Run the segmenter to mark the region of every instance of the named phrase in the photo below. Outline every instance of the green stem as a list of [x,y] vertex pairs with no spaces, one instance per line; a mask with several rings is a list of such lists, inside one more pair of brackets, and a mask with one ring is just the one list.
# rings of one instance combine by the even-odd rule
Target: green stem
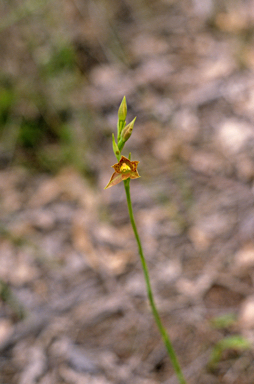
[[130,179],[124,180],[125,189],[130,219],[135,237],[137,242],[140,258],[144,274],[147,290],[149,301],[152,309],[153,315],[161,335],[165,345],[168,354],[170,358],[177,377],[180,384],[187,384],[184,377],[179,363],[173,347],[166,330],[162,323],[157,309],[155,303],[151,286],[149,274],[147,264],[143,252],[142,246],[139,235],[137,229],[133,213],[131,198],[130,193]]

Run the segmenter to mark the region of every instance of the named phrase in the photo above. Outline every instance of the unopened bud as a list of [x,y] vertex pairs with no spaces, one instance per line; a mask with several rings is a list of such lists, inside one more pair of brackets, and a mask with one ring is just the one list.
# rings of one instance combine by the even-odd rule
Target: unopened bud
[[125,122],[127,114],[127,108],[126,97],[124,96],[120,105],[118,112],[118,119],[119,121],[123,121]]
[[125,126],[125,127],[122,131],[121,136],[121,140],[122,138],[123,142],[125,142],[129,139],[132,133],[132,132],[136,118],[136,116],[129,124]]

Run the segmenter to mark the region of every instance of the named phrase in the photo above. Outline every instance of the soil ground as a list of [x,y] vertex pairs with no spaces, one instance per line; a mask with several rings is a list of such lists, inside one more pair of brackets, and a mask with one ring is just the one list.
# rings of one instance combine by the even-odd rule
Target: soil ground
[[[1,211],[0,266],[1,299],[0,306],[0,384],[136,384],[177,383],[174,373],[150,311],[137,249],[129,221],[123,185],[103,190],[110,177],[115,160],[111,148],[111,132],[115,132],[118,106],[124,94],[128,98],[128,121],[137,116],[134,131],[126,146],[126,157],[131,150],[133,160],[139,160],[140,179],[130,181],[135,215],[148,264],[157,305],[172,341],[189,384],[252,384],[254,380],[253,350],[254,336],[254,208],[253,203],[254,145],[254,2],[170,1],[64,1],[29,11],[25,19],[17,12],[17,19],[2,29],[1,44],[4,54],[1,60],[3,70],[17,76],[20,88],[25,74],[33,81],[37,74],[30,60],[42,57],[45,52],[34,48],[29,51],[25,43],[31,30],[41,38],[52,30],[68,39],[74,45],[77,59],[78,80],[63,98],[59,94],[70,78],[59,78],[46,86],[41,78],[40,92],[47,90],[50,100],[56,100],[60,109],[69,107],[76,134],[81,134],[73,153],[81,150],[86,169],[84,174],[68,163],[53,173],[33,171],[16,159],[26,155],[24,149],[16,148],[11,157],[1,163],[0,180]],[[23,114],[32,116],[36,112],[25,99],[19,106]],[[57,146],[48,144],[49,156],[54,157]],[[85,110],[89,119],[80,120],[80,110]],[[15,49],[6,44],[6,37]]]

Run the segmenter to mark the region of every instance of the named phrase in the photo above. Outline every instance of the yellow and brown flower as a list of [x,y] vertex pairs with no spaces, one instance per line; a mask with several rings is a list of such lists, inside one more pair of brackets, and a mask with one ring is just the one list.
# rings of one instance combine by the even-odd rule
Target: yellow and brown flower
[[109,182],[105,188],[106,189],[115,185],[119,183],[124,180],[129,179],[127,178],[134,179],[139,178],[140,176],[137,170],[137,166],[139,162],[140,161],[132,161],[127,158],[123,156],[122,155],[120,161],[116,164],[115,164],[111,167],[114,168],[115,172],[113,173]]

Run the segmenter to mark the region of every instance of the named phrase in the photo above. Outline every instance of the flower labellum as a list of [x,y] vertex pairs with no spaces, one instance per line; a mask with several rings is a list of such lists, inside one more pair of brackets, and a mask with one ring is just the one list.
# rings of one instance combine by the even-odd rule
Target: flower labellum
[[139,162],[140,161],[132,161],[127,158],[123,156],[122,155],[120,161],[116,164],[111,167],[116,171],[112,174],[110,181],[104,189],[106,189],[115,185],[119,183],[124,180],[129,179],[127,178],[134,179],[139,178],[140,176],[137,170],[137,166]]

